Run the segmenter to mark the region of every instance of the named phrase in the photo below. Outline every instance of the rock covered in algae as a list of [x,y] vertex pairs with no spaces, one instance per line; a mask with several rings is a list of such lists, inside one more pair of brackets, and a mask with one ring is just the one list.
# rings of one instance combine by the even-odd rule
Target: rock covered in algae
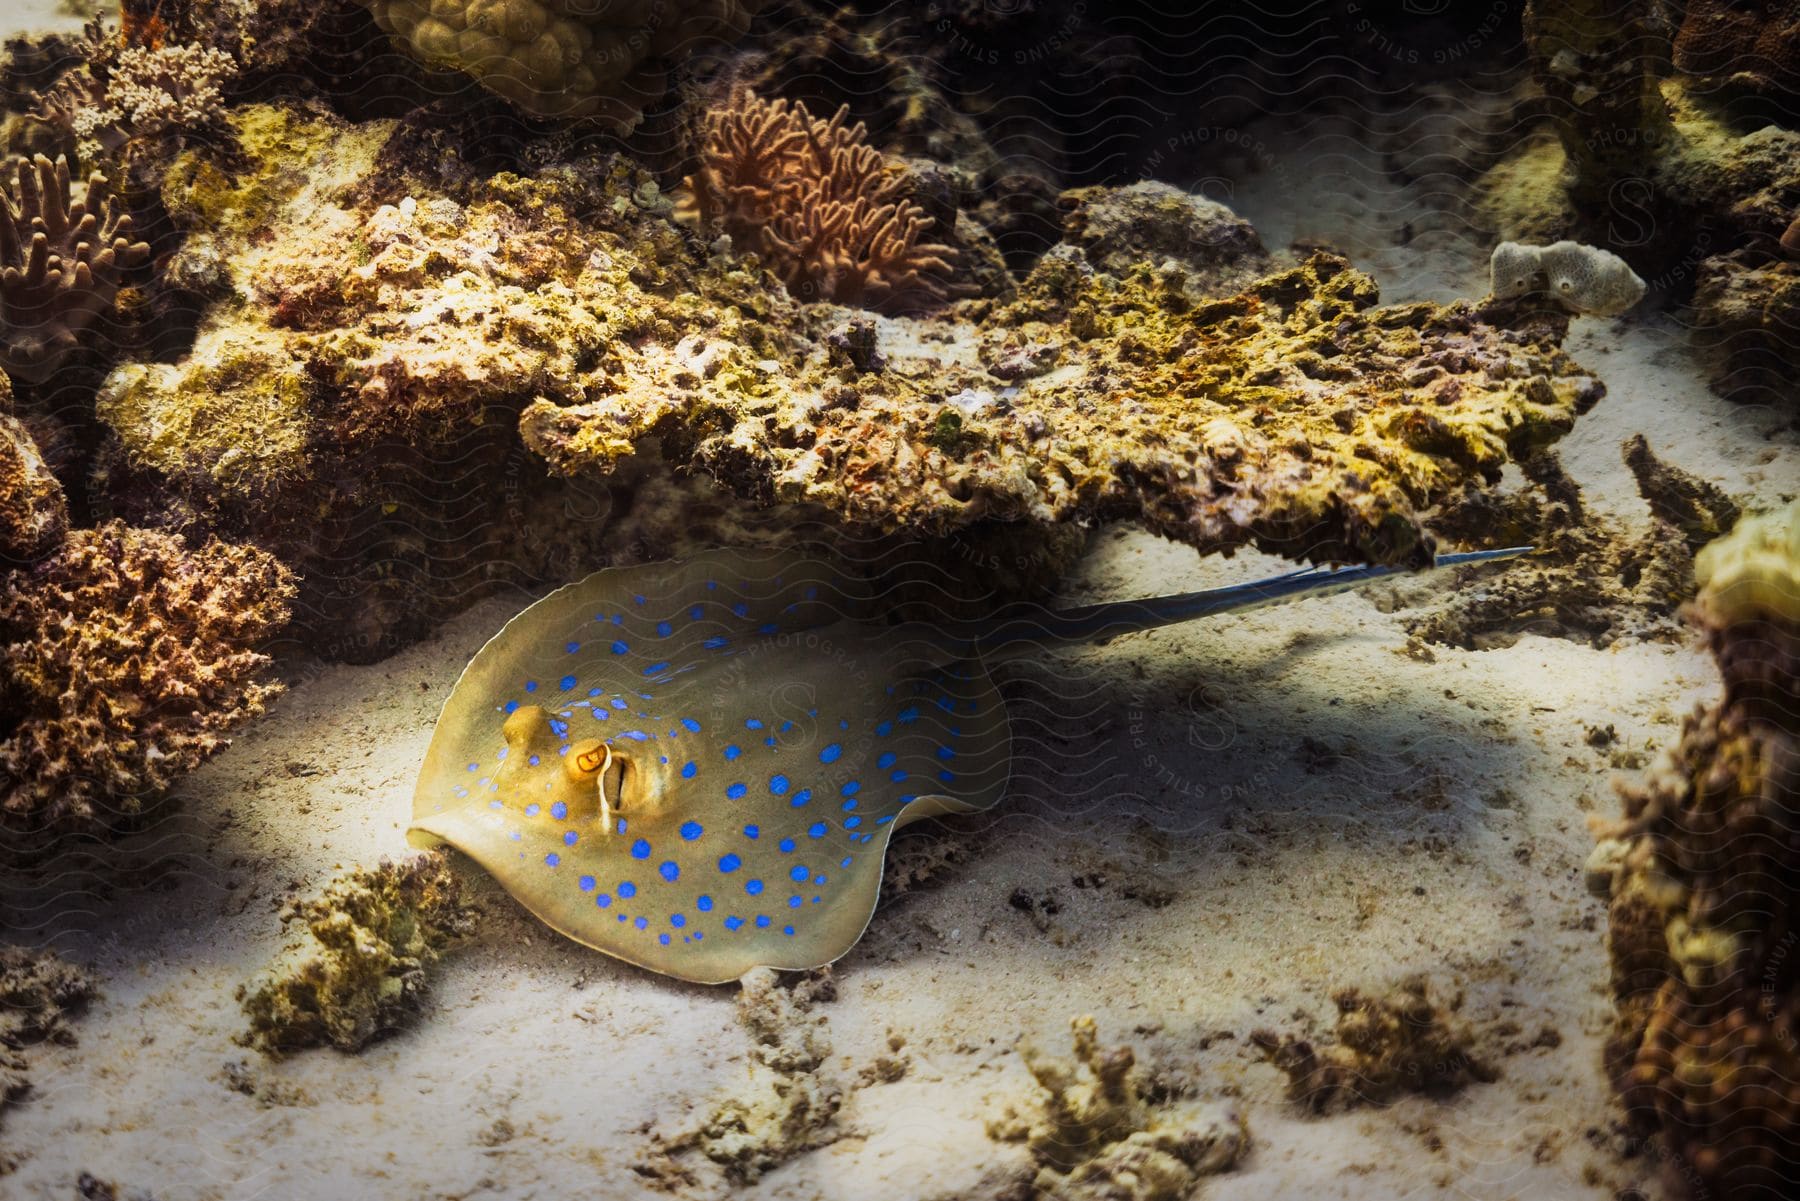
[[1038,1166],[1031,1184],[1032,1195],[1059,1201],[1177,1201],[1190,1195],[1202,1177],[1231,1169],[1248,1147],[1249,1135],[1234,1107],[1153,1104],[1131,1047],[1102,1048],[1094,1018],[1084,1015],[1071,1021],[1074,1057],[1064,1061],[1027,1046],[1020,1051],[1042,1095],[1024,1107],[1012,1106],[987,1126],[990,1138],[1025,1144]]
[[14,414],[12,394],[6,377],[0,372],[0,569],[36,560],[62,541],[68,526],[67,504],[61,487],[29,427]]
[[[54,951],[10,946],[0,948],[0,1120],[7,1105],[27,1099],[31,1091],[30,1049],[42,1043],[73,1045],[76,1040],[69,1021],[83,1011],[98,991],[90,973],[61,959]],[[0,1143],[0,1177],[16,1167],[17,1154]]]
[[293,589],[290,572],[258,548],[213,541],[192,548],[175,536],[114,523],[73,532],[41,562],[0,575],[0,691],[11,728],[0,744],[0,818],[9,856],[31,857],[68,835],[104,835],[127,824],[174,780],[228,744],[231,731],[261,711],[279,687],[263,678],[269,661],[260,648],[286,622]]
[[1567,322],[1556,314],[1488,311],[1466,303],[1380,306],[1374,281],[1330,254],[1264,277],[1233,297],[1194,300],[1182,276],[1142,266],[1125,279],[1095,270],[1068,246],[1045,256],[1012,303],[912,327],[915,336],[974,345],[972,355],[888,354],[889,370],[848,378],[818,346],[794,362],[757,360],[727,340],[701,335],[677,350],[678,362],[618,381],[608,394],[575,405],[533,402],[521,419],[526,442],[565,474],[607,476],[642,455],[704,470],[748,498],[812,503],[874,527],[940,534],[979,519],[1043,522],[1128,520],[1209,553],[1250,543],[1292,557],[1418,563],[1430,552],[1416,509],[1497,475],[1510,456],[1555,439],[1603,390],[1558,348]]
[[238,990],[250,1024],[244,1041],[272,1054],[325,1045],[352,1052],[404,1026],[418,1011],[426,995],[428,969],[447,949],[472,930],[475,914],[442,852],[425,852],[339,874],[318,896],[295,903],[282,919],[299,927],[295,940],[261,977]]
[[1470,1082],[1488,1082],[1497,1078],[1497,1071],[1477,1052],[1474,1031],[1455,1016],[1463,1001],[1459,993],[1446,999],[1434,997],[1426,979],[1415,976],[1377,995],[1346,987],[1331,997],[1337,1010],[1335,1042],[1317,1048],[1307,1039],[1260,1030],[1251,1037],[1268,1060],[1287,1075],[1289,1099],[1312,1111],[1385,1103],[1405,1092],[1451,1092]]
[[624,130],[635,125],[644,106],[660,96],[667,84],[660,59],[684,53],[702,39],[741,36],[766,0],[632,0],[617,4],[596,4],[588,0],[364,0],[382,28],[400,37],[425,63],[465,71],[485,87],[533,114],[549,117],[599,117]]
[[1787,1197],[1800,1166],[1800,1102],[1793,1085],[1800,1077],[1800,964],[1793,953],[1793,924],[1800,905],[1793,855],[1800,838],[1799,672],[1800,504],[1742,521],[1731,534],[1701,552],[1701,593],[1692,610],[1727,680],[1723,700],[1701,707],[1684,721],[1680,737],[1643,780],[1623,785],[1624,819],[1605,828],[1589,867],[1590,888],[1609,899],[1608,945],[1616,1021],[1605,1055],[1608,1071],[1636,1125],[1660,1136],[1682,1165],[1696,1195]]

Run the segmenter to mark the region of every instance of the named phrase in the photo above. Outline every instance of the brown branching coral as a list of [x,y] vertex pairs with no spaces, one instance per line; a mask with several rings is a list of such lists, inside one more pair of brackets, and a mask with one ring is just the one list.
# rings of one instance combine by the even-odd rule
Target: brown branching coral
[[926,240],[934,224],[921,206],[906,198],[907,171],[867,144],[864,124],[846,125],[847,104],[828,120],[816,119],[803,104],[782,99],[768,101],[742,89],[702,119],[698,168],[687,180],[693,214],[730,235],[736,248],[754,251],[774,270],[793,296],[896,312],[927,306],[951,294],[956,250],[945,244]]
[[38,564],[0,578],[0,707],[10,731],[0,743],[0,822],[8,858],[32,856],[63,835],[105,833],[141,811],[145,801],[227,744],[230,731],[258,712],[278,688],[258,680],[269,659],[255,648],[286,621],[293,588],[288,571],[262,550],[213,541],[191,551],[177,538],[116,523],[72,533],[60,549]]
[[1800,744],[1795,727],[1800,710],[1800,504],[1784,511],[1744,520],[1730,535],[1706,547],[1695,562],[1701,591],[1689,614],[1706,636],[1726,684],[1723,701],[1699,709],[1685,721],[1679,741],[1643,780],[1623,787],[1624,819],[1605,829],[1589,868],[1590,886],[1610,899],[1608,943],[1617,1021],[1607,1048],[1607,1069],[1638,1127],[1659,1134],[1686,1169],[1697,1196],[1790,1197],[1800,1158],[1800,884],[1793,853],[1800,840]]
[[283,917],[284,924],[298,924],[297,937],[262,977],[237,992],[251,1025],[242,1040],[274,1054],[327,1044],[351,1052],[400,1027],[424,1003],[429,965],[472,930],[476,915],[442,852],[425,852],[340,874],[316,897],[296,902]]
[[131,138],[182,138],[210,132],[217,135],[224,127],[222,87],[237,70],[233,58],[222,50],[196,44],[172,44],[153,49],[133,46],[120,51],[109,67],[103,93],[91,97],[88,105],[79,105],[80,92],[63,92],[63,104],[77,103],[70,118],[75,134],[105,152],[115,151]]
[[60,157],[54,162],[41,155],[33,161],[17,160],[14,185],[0,196],[0,367],[17,378],[35,382],[47,378],[78,341],[78,335],[112,309],[123,273],[148,259],[149,245],[130,242],[131,217],[113,211],[105,175],[90,175],[84,199],[74,201],[67,159]]

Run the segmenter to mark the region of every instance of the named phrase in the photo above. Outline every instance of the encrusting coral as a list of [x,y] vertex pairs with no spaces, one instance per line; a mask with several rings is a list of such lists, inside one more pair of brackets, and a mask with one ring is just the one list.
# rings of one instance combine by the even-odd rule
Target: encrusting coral
[[703,224],[731,235],[734,247],[759,254],[795,297],[897,312],[926,306],[954,293],[955,249],[943,243],[927,241],[933,223],[920,205],[907,198],[907,170],[867,144],[864,124],[846,125],[847,104],[826,121],[813,116],[803,104],[782,99],[768,101],[742,89],[703,115],[697,169],[686,181],[692,212]]
[[250,1023],[244,1041],[274,1055],[326,1044],[350,1052],[400,1028],[418,1012],[426,994],[428,969],[449,947],[472,931],[475,914],[442,852],[428,852],[341,873],[317,896],[294,903],[283,917],[284,924],[300,924],[296,939],[263,974],[237,992]]
[[191,550],[178,537],[115,523],[74,531],[43,561],[0,575],[0,702],[8,732],[0,742],[0,824],[6,860],[35,857],[66,836],[103,835],[127,823],[170,783],[227,744],[230,732],[261,710],[278,687],[261,679],[269,660],[257,647],[285,622],[293,589],[289,573],[265,551],[213,541]]
[[1589,886],[1609,900],[1608,946],[1617,1018],[1605,1062],[1626,1107],[1641,1130],[1657,1133],[1685,1168],[1695,1196],[1788,1197],[1800,1165],[1800,1103],[1794,1091],[1800,1072],[1800,956],[1794,952],[1800,896],[1792,861],[1800,820],[1800,506],[1799,502],[1777,512],[1746,518],[1696,560],[1701,590],[1689,613],[1706,638],[1725,681],[1724,697],[1687,717],[1679,739],[1642,781],[1622,786],[1624,819],[1599,828],[1601,839],[1589,864]]
[[1152,1104],[1131,1047],[1101,1048],[1094,1018],[1084,1015],[1072,1020],[1074,1060],[1059,1060],[1027,1045],[1020,1053],[1043,1095],[1022,1111],[1013,1106],[987,1125],[990,1137],[1000,1141],[1025,1143],[1037,1165],[1030,1195],[1054,1201],[1179,1201],[1189,1195],[1202,1177],[1230,1169],[1247,1149],[1249,1134],[1234,1107],[1202,1108]]
[[60,157],[54,162],[40,154],[34,161],[18,160],[11,188],[0,185],[0,367],[18,379],[34,382],[46,380],[78,342],[79,336],[113,308],[123,273],[148,259],[149,245],[130,242],[131,217],[113,211],[105,175],[90,175],[83,200],[74,200],[67,159]]
[[1462,1004],[1460,993],[1446,1001],[1434,998],[1425,978],[1415,976],[1376,996],[1349,987],[1332,994],[1337,1011],[1335,1042],[1318,1049],[1306,1039],[1258,1030],[1251,1039],[1271,1063],[1287,1075],[1289,1099],[1314,1112],[1323,1112],[1335,1105],[1346,1108],[1362,1104],[1384,1104],[1404,1092],[1454,1091],[1469,1082],[1491,1082],[1498,1074],[1476,1051],[1474,1032],[1453,1016]]
[[597,4],[581,0],[363,0],[382,28],[402,39],[427,64],[465,71],[487,88],[532,114],[548,117],[596,117],[621,130],[636,125],[643,107],[661,95],[667,81],[659,60],[681,55],[702,39],[740,36],[766,0],[674,0],[670,3]]

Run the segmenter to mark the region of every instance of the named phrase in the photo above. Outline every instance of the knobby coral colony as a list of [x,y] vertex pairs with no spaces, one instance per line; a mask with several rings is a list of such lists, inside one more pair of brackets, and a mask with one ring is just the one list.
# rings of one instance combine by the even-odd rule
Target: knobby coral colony
[[1793,867],[1800,827],[1800,503],[1779,512],[1749,519],[1700,554],[1695,568],[1702,587],[1690,615],[1704,633],[1725,682],[1724,697],[1685,720],[1680,739],[1644,781],[1623,788],[1625,820],[1606,830],[1590,864],[1589,885],[1610,898],[1608,943],[1617,1020],[1607,1051],[1608,1068],[1627,1108],[1642,1128],[1659,1133],[1697,1181],[1695,1196],[1787,1197],[1800,1168],[1800,895]]
[[149,244],[130,241],[131,218],[113,211],[105,175],[90,175],[84,199],[74,201],[67,159],[59,156],[55,163],[40,154],[34,161],[17,160],[13,185],[0,196],[0,367],[16,378],[32,382],[45,381],[79,341],[79,335],[112,309],[123,272],[146,261]]
[[826,121],[814,117],[803,104],[782,99],[768,101],[739,88],[726,105],[707,111],[702,119],[698,169],[686,179],[690,214],[730,235],[735,248],[759,254],[796,298],[861,306],[891,312],[926,307],[951,293],[956,251],[946,244],[925,241],[933,223],[922,207],[906,198],[907,170],[867,144],[865,125],[846,126],[847,104]]

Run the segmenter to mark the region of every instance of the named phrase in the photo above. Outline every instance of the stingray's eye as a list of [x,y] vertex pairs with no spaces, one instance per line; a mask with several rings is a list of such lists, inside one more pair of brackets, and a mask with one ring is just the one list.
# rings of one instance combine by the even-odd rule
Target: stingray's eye
[[611,755],[609,748],[597,739],[584,741],[571,746],[564,758],[564,769],[571,779],[583,782],[599,777],[610,763]]
[[1523,276],[1515,277],[1513,284],[1513,288],[1517,291],[1522,292],[1526,290],[1528,283],[1528,278]]
[[1558,286],[1560,292],[1564,294],[1571,293],[1574,289],[1574,284],[1572,280],[1566,279],[1559,281]]

